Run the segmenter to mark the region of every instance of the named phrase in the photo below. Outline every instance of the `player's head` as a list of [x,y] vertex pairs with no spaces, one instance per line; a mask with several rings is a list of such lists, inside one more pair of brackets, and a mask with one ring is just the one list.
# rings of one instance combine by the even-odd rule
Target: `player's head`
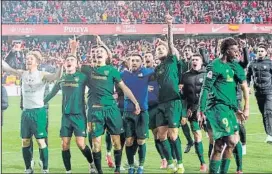
[[190,60],[192,58],[193,52],[193,46],[188,44],[184,46],[183,49],[183,55],[186,60]]
[[227,57],[227,61],[231,61],[235,59],[237,55],[238,53],[239,55],[239,50],[237,41],[233,38],[229,37],[229,38],[224,39],[221,44],[220,50],[222,55]]
[[131,65],[131,70],[133,71],[137,71],[142,67],[143,63],[143,59],[141,55],[137,54],[132,54],[130,57],[131,61],[130,59]]
[[64,62],[64,66],[66,70],[66,73],[71,74],[75,72],[78,65],[78,61],[76,57],[74,55],[70,54],[68,54]]
[[34,50],[36,51],[30,51],[26,56],[26,66],[28,70],[33,68],[37,68],[40,63],[42,60],[42,56],[40,51]]
[[159,59],[163,59],[167,57],[168,52],[168,48],[164,45],[160,44],[162,45],[158,45],[156,48],[156,57]]
[[257,57],[258,59],[262,59],[266,57],[267,55],[267,45],[265,43],[261,43],[258,45],[257,52]]
[[196,53],[194,54],[193,54],[191,59],[192,65],[191,64],[192,69],[196,70],[200,70],[202,68],[203,62],[203,57],[200,55],[202,54]]
[[147,52],[144,56],[145,61],[145,65],[147,68],[151,68],[154,67],[154,58],[152,53],[151,52]]
[[96,48],[96,52],[97,66],[103,66],[105,65],[108,58],[109,58],[108,53],[106,48],[102,46],[100,46]]
[[131,68],[131,55],[126,55],[125,62],[124,60],[124,65],[129,71]]

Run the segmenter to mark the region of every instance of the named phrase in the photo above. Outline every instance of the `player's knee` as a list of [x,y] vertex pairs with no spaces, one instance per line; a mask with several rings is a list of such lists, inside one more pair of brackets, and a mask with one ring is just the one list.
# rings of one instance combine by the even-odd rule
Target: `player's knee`
[[131,137],[130,138],[126,138],[126,145],[127,147],[131,147],[133,144],[134,139]]
[[83,141],[79,140],[80,141],[76,141],[77,145],[80,150],[84,150],[86,145],[84,141],[83,139]]
[[229,139],[226,144],[228,148],[234,149],[234,148],[238,142],[238,140],[237,142],[235,138],[231,138],[233,139]]
[[186,125],[187,123],[187,119],[188,118],[182,117],[181,121],[181,125]]
[[22,147],[29,147],[31,144],[31,139],[22,139]]
[[178,128],[171,128],[170,130],[169,128],[168,134],[169,138],[173,141],[175,141],[178,137]]
[[37,142],[40,149],[42,149],[46,147],[47,146],[45,142],[45,139],[38,139]]
[[167,139],[167,132],[159,132],[158,131],[157,136],[160,141],[163,141]]
[[138,145],[142,145],[145,144],[145,139],[137,139],[137,143]]
[[64,142],[62,140],[62,150],[66,151],[66,150],[70,149],[70,143]]
[[202,135],[201,131],[197,130],[199,131],[194,131],[193,133],[195,142],[201,142],[202,140]]
[[93,139],[92,141],[93,143],[93,152],[100,152],[101,150],[101,142]]
[[114,150],[120,150],[121,149],[121,145],[120,136],[118,135],[114,135],[110,136],[112,137],[112,144],[114,148]]

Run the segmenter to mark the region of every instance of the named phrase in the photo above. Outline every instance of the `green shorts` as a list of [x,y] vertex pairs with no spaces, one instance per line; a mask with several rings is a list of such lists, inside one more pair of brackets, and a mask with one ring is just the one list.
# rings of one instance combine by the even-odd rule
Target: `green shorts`
[[90,113],[88,116],[88,122],[91,122],[92,124],[92,137],[98,137],[104,134],[105,129],[107,129],[108,132],[109,130],[110,135],[119,135],[124,132],[123,125],[122,117],[119,108],[116,106],[107,106],[103,107],[91,108]]
[[234,134],[235,130],[238,130],[238,126],[236,116],[234,111],[228,106],[222,104],[218,104],[210,108],[205,112],[208,122],[207,126],[212,128],[213,136],[214,140],[227,136],[229,136]]
[[170,128],[178,128],[180,125],[181,116],[182,112],[182,104],[180,99],[176,99],[178,100],[174,100],[163,103],[160,103],[158,106],[158,113],[156,116],[156,127],[164,126],[168,126]]
[[28,109],[23,109],[23,111],[21,117],[21,138],[25,139],[29,139],[30,138],[34,135],[36,139],[48,138],[47,137],[47,129],[46,131],[47,125],[47,121],[46,110],[43,106],[42,108]]
[[86,137],[87,120],[84,114],[66,114],[62,116],[62,119],[60,133],[60,137],[72,137],[73,132],[76,137]]
[[197,111],[195,111],[191,114],[193,115],[189,118],[188,119],[188,120],[190,123],[191,130],[194,132],[200,130],[201,130],[198,122],[197,115]]
[[130,137],[134,137],[138,139],[143,139],[147,138],[148,133],[149,117],[148,113],[147,111],[143,111],[138,115],[136,115],[132,112],[124,112],[125,125],[124,126],[126,137],[126,138]]
[[149,129],[153,130],[154,129],[156,128],[156,116],[158,112],[158,107],[157,105],[155,106],[150,107],[148,111],[149,117]]

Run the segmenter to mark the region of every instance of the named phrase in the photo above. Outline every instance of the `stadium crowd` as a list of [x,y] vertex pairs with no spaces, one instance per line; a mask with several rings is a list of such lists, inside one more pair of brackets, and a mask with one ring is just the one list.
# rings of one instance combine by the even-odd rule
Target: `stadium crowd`
[[15,23],[46,24],[77,23],[132,23],[136,24],[153,23],[163,23],[165,14],[168,9],[173,12],[174,22],[180,24],[217,23],[224,23],[247,24],[253,23],[257,24],[261,23],[272,24],[272,1],[186,1],[84,1],[27,1],[23,0],[21,1],[3,1],[2,6],[2,10],[3,14],[2,19],[2,23]]
[[[21,42],[20,45],[23,51],[19,52],[16,52],[15,58],[10,64],[14,67],[22,69],[25,67],[25,61],[26,51],[36,49],[41,50],[44,55],[45,59],[41,62],[40,69],[43,69],[49,72],[55,72],[56,68],[54,59],[56,58],[65,57],[69,51],[68,44],[69,46],[67,37],[60,37],[56,39],[45,37],[37,37],[33,38],[28,38],[21,40],[16,40],[10,43],[6,40],[2,40],[2,58],[5,58],[17,42]],[[137,50],[142,54],[143,54],[149,51],[154,52],[155,46],[155,37],[129,37],[129,38],[125,36],[121,37],[114,37],[104,36],[103,39],[108,46],[111,50],[113,54],[114,61],[117,66],[122,62],[124,56],[128,54],[129,52]],[[207,51],[208,56],[212,61],[216,56],[216,46],[218,42],[221,38],[219,37],[217,38],[209,36],[192,38],[184,38],[184,36],[179,36],[183,38],[180,38],[177,36],[174,41],[176,47],[182,55],[183,48],[187,43],[191,44],[194,48],[198,47],[199,43],[205,43],[204,47]],[[251,60],[256,57],[256,52],[257,44],[261,41],[269,45],[268,53],[272,60],[272,39],[268,37],[252,37],[247,37],[249,52],[249,59]],[[86,61],[91,50],[91,48],[95,42],[92,37],[93,36],[89,36],[80,42],[80,48],[78,54],[82,61]],[[5,79],[9,74],[4,72],[2,82],[5,83]]]

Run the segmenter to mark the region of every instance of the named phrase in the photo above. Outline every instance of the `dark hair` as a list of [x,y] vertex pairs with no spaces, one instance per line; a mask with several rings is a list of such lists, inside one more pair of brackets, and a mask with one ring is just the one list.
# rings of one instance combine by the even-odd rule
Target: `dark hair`
[[268,45],[265,43],[259,43],[257,47],[260,48],[264,48],[266,51],[268,49]]
[[191,56],[194,57],[199,57],[203,60],[201,61],[204,61],[203,57],[200,53],[196,52],[198,53],[195,53]]
[[234,38],[230,37],[225,39],[224,39],[221,44],[220,50],[221,54],[225,54],[227,50],[228,50],[230,46],[237,45],[239,44],[237,42]]
[[188,44],[184,46],[182,50],[182,52],[184,52],[186,48],[190,48],[193,52],[194,49],[192,45]]
[[142,56],[140,54],[136,53],[133,53],[129,56],[136,56],[140,57],[142,61],[144,60]]

